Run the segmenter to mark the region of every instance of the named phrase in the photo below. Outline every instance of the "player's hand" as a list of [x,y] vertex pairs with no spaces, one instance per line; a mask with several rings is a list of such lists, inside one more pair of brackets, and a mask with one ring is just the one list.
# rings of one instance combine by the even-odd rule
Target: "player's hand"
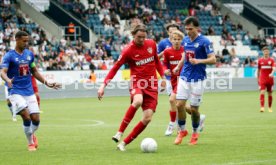
[[164,71],[164,74],[167,76],[171,76],[171,74],[170,69],[168,69]]
[[274,74],[272,73],[268,75],[270,76],[269,77],[273,78],[274,76]]
[[166,86],[166,80],[164,79],[163,78],[160,86],[161,86],[160,92],[163,92],[165,90]]
[[105,85],[103,83],[98,90],[98,99],[101,100],[103,98]]
[[194,65],[199,64],[199,60],[194,58],[189,58],[189,62]]
[[7,80],[7,84],[9,88],[12,88],[13,84],[12,84],[14,80],[14,78],[11,79],[10,78],[8,82]]
[[177,75],[179,72],[179,68],[177,67],[175,67],[172,72],[173,72],[173,74]]
[[49,88],[56,89],[56,90],[61,88],[61,84],[59,83],[54,82],[52,83],[46,82],[46,84]]

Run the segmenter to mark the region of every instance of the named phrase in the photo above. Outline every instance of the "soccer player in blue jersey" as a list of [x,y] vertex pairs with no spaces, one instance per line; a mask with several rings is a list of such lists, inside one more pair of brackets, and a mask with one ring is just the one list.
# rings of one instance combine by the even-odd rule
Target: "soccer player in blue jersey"
[[42,83],[51,88],[57,89],[61,87],[61,85],[57,83],[50,83],[45,80],[41,75],[36,68],[34,61],[34,57],[33,53],[26,48],[28,44],[29,40],[29,34],[23,31],[18,31],[15,35],[16,43],[15,50],[11,50],[6,53],[3,59],[2,64],[1,76],[3,80],[7,83],[8,87],[9,95],[10,93],[9,99],[11,103],[14,108],[15,113],[20,115],[23,120],[23,125],[24,131],[28,141],[28,151],[36,151],[38,146],[38,142],[36,137],[34,134],[37,129],[38,129],[40,121],[39,112],[39,108],[32,86],[31,78],[31,74]]
[[178,123],[180,130],[178,135],[174,142],[176,145],[181,144],[182,140],[188,133],[185,127],[186,121],[186,113],[184,108],[188,99],[190,101],[193,132],[189,144],[192,145],[196,145],[199,136],[198,129],[200,122],[199,106],[201,102],[204,89],[204,81],[206,78],[206,64],[215,64],[216,60],[214,52],[211,44],[209,40],[198,32],[199,26],[199,22],[197,18],[193,17],[188,17],[185,21],[185,30],[188,36],[184,37],[184,50],[185,54],[182,58],[178,65],[173,71],[173,72],[177,73],[182,66],[180,77],[178,82],[176,100],[177,100],[178,118]]
[[[170,116],[170,121],[165,132],[165,135],[168,136],[172,135],[172,134],[174,130],[176,119],[177,114],[176,109],[176,103],[174,95],[171,95],[172,93],[171,76],[167,75],[166,76],[166,89],[167,93],[170,97],[169,96],[170,110],[169,112]],[[180,29],[178,25],[174,23],[171,23],[166,26],[166,28],[167,32],[169,36],[169,37],[164,39],[159,42],[158,47],[158,56],[161,60],[163,58],[164,54],[163,54],[165,49],[172,47],[173,31],[177,30],[181,30]],[[206,115],[202,114],[200,116],[200,126],[199,130],[203,131],[205,116]],[[187,113],[191,114],[190,107],[191,106],[187,105],[185,107]],[[184,45],[184,39],[181,43],[181,45]]]

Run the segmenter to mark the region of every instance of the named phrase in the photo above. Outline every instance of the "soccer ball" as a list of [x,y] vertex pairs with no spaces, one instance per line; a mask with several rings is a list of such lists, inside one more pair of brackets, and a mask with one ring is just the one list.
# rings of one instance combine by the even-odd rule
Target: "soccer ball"
[[142,152],[147,153],[151,153],[156,152],[157,148],[157,142],[152,138],[146,138],[142,140],[140,147],[142,151]]

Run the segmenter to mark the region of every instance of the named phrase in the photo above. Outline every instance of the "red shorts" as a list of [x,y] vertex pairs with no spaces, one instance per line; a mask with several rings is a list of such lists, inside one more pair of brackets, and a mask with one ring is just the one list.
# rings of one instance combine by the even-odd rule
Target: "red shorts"
[[158,95],[158,91],[146,89],[133,88],[135,89],[130,89],[131,101],[132,103],[134,95],[138,94],[142,94],[143,98],[143,102],[141,107],[142,107],[143,110],[151,109],[152,110],[155,112],[157,105]]
[[260,82],[259,85],[259,89],[261,90],[265,90],[266,88],[267,92],[272,92],[273,90],[274,83],[272,82]]
[[176,77],[175,79],[171,79],[172,91],[175,95],[177,92],[177,83],[178,81]]
[[36,80],[32,75],[32,84],[34,92],[34,93],[38,93],[38,88]]

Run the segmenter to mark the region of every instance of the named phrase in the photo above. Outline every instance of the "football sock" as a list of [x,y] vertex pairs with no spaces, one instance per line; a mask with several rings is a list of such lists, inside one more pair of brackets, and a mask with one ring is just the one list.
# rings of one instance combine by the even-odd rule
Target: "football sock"
[[129,144],[131,142],[145,129],[147,125],[144,125],[141,120],[134,128],[130,134],[124,139],[125,144]]
[[175,122],[176,120],[176,111],[170,111],[170,118],[171,122]]
[[265,101],[265,99],[264,101],[265,97],[264,94],[260,94],[260,103],[261,107],[264,107]]
[[192,122],[193,132],[197,132],[197,130],[199,126],[199,121],[195,121],[193,120]]
[[269,108],[271,108],[273,99],[273,96],[272,95],[268,97],[268,104]]
[[198,126],[199,128],[200,118],[200,113],[199,115],[195,114],[192,114],[191,117],[192,122],[193,132],[197,132]]
[[181,131],[185,130],[185,126],[186,120],[178,120],[178,124]]
[[31,125],[31,129],[33,133],[38,129],[40,122],[41,121],[36,122],[32,121]]
[[33,144],[32,135],[31,124],[31,120],[23,120],[23,126],[24,132],[28,141],[28,144]]
[[120,127],[118,131],[119,132],[123,133],[127,127],[129,123],[130,123],[134,116],[137,110],[133,105],[130,105],[130,106],[127,111],[121,123]]

